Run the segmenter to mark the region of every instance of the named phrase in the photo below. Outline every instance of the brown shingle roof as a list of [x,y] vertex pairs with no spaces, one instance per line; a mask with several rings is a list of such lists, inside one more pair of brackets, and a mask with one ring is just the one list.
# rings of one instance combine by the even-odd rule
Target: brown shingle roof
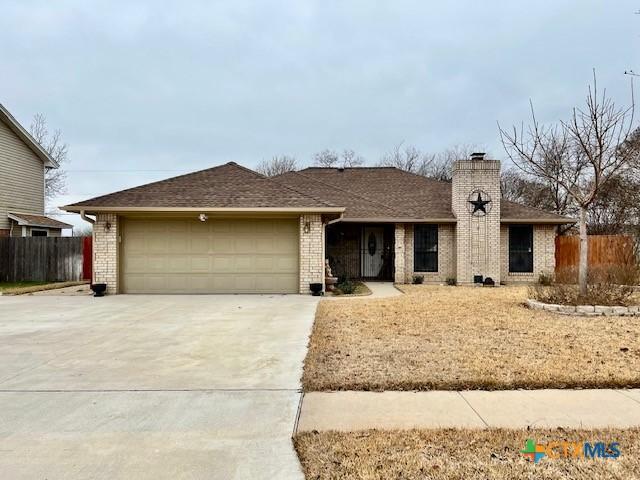
[[[389,221],[456,221],[451,208],[451,183],[438,181],[390,167],[325,168],[313,167],[297,172],[289,172],[272,178],[268,178],[235,163],[231,162],[220,166],[105,195],[64,207],[71,211],[114,208],[168,208],[265,208],[344,209],[344,220],[366,220],[385,219]],[[572,219],[534,208],[501,200],[502,221],[524,221],[544,223],[571,223]]]
[[544,223],[546,221],[553,223],[575,223],[574,219],[533,207],[523,205],[513,202],[505,200],[501,200],[501,219],[503,222],[514,221],[514,222],[521,221],[534,220],[540,223]]
[[65,229],[72,228],[72,225],[41,215],[26,214],[22,213],[8,212],[9,216],[21,225],[52,228],[59,229]]
[[[380,204],[392,206],[394,210],[399,211],[399,218],[456,220],[451,209],[451,184],[438,181],[403,171],[393,167],[364,167],[340,169],[312,167],[300,171],[304,175],[363,196],[370,200]],[[345,217],[353,216],[348,205],[346,205]],[[371,211],[367,216],[380,217],[378,213]]]
[[300,172],[288,172],[275,177],[274,180],[293,187],[294,188],[316,198],[330,199],[333,203],[346,206],[344,219],[356,218],[373,218],[371,217],[399,218],[403,216],[403,212],[392,207],[378,202],[361,195],[313,178]]
[[265,177],[233,162],[223,165],[112,193],[69,205],[63,208],[74,211],[90,207],[135,208],[315,208],[340,207],[329,200],[312,197],[293,188]]
[[[311,167],[298,172],[305,176],[362,196],[374,203],[369,210],[347,204],[344,218],[378,218],[382,216],[376,205],[392,206],[394,211],[399,212],[399,218],[455,220],[455,217],[451,209],[451,183],[431,179],[392,167],[361,167],[340,169],[334,168]],[[501,200],[501,221],[530,221],[542,223],[572,223],[573,219],[531,207],[504,200]]]

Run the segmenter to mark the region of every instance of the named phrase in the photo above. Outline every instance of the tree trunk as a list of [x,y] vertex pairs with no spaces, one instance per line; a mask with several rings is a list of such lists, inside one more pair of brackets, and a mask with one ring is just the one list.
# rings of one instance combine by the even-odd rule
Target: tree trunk
[[586,296],[587,292],[588,264],[588,245],[587,226],[586,222],[587,212],[585,207],[580,207],[579,231],[580,241],[579,264],[579,290],[581,296]]

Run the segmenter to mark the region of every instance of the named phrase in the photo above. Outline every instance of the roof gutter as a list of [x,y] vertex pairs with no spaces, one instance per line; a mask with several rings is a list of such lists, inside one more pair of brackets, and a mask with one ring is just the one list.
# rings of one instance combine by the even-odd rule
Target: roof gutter
[[87,212],[110,212],[115,213],[124,212],[190,212],[213,213],[344,213],[345,207],[305,207],[301,208],[297,207],[198,207],[117,207],[113,206],[109,207],[99,206],[80,206],[68,205],[60,207],[61,210],[78,213]]
[[442,223],[457,223],[457,219],[453,218],[408,218],[386,217],[370,217],[356,218],[350,217],[341,219],[339,220],[345,223],[355,222],[360,223]]
[[502,218],[500,223],[523,224],[555,224],[559,225],[566,224],[576,224],[578,220],[569,218],[563,219],[536,219],[532,218],[526,219],[516,219]]

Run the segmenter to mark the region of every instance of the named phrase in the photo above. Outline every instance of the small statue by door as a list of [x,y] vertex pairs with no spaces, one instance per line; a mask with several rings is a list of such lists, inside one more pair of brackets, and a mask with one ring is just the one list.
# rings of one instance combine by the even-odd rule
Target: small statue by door
[[338,282],[338,278],[333,276],[331,268],[328,259],[325,259],[325,283],[326,291],[331,292],[335,290],[335,286]]

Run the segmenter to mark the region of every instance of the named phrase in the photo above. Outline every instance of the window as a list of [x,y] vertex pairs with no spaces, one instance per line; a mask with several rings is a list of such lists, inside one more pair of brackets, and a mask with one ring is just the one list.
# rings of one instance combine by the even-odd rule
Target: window
[[533,225],[511,225],[509,228],[509,272],[520,273],[533,273]]
[[45,230],[38,230],[32,229],[31,232],[31,236],[33,237],[40,236],[44,236],[44,237],[48,236],[48,232]]
[[414,272],[438,272],[438,225],[417,224],[414,228]]

